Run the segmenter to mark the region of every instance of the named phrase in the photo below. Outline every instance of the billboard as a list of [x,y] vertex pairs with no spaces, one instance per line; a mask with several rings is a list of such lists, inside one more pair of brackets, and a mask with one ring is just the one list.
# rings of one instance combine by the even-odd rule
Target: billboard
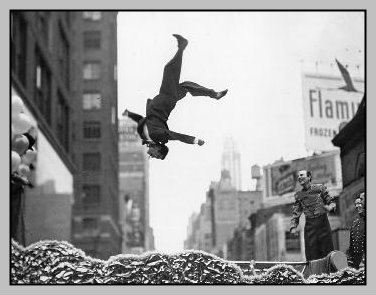
[[324,184],[329,187],[333,187],[340,186],[340,175],[337,175],[340,170],[338,166],[339,160],[339,152],[335,151],[329,153],[325,153],[321,155],[298,159],[270,166],[271,188],[271,196],[282,196],[282,195],[300,190],[300,186],[297,182],[297,172],[300,170],[308,170],[312,172],[312,183],[317,183]]
[[140,144],[141,140],[137,132],[137,123],[132,120],[128,118],[124,118],[119,120],[119,137],[120,149],[125,149],[130,146],[136,146]]
[[306,148],[311,151],[327,151],[335,148],[331,141],[339,131],[340,124],[344,122],[348,122],[353,118],[364,95],[364,80],[360,79],[353,79],[353,83],[358,92],[350,92],[339,88],[345,86],[345,82],[341,76],[333,76],[305,73],[302,78],[303,84],[303,104],[305,127],[305,140]]

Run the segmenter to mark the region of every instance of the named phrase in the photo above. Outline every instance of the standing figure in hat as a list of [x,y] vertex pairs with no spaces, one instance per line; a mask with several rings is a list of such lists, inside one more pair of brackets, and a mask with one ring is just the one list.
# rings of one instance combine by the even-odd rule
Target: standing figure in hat
[[174,34],[173,36],[177,39],[178,45],[178,49],[174,57],[167,64],[164,68],[162,83],[159,94],[152,99],[147,100],[145,117],[127,110],[124,111],[123,116],[127,116],[138,123],[137,131],[142,140],[142,144],[148,145],[148,153],[151,157],[164,160],[168,152],[168,148],[165,144],[170,140],[178,140],[185,143],[203,145],[205,141],[192,136],[179,133],[169,130],[167,123],[170,113],[175,107],[177,102],[189,93],[193,96],[207,96],[217,100],[226,95],[227,90],[217,92],[213,90],[202,86],[196,83],[187,81],[179,83],[182,61],[183,52],[189,42],[180,35]]
[[297,228],[301,214],[304,213],[306,220],[304,229],[305,249],[306,260],[308,261],[322,258],[334,250],[331,229],[328,218],[328,212],[335,210],[336,206],[333,199],[329,194],[326,187],[320,184],[311,184],[312,176],[310,171],[302,170],[298,172],[297,180],[302,187],[302,189],[295,193],[295,202],[293,206],[293,215],[291,221],[290,232],[296,234]]

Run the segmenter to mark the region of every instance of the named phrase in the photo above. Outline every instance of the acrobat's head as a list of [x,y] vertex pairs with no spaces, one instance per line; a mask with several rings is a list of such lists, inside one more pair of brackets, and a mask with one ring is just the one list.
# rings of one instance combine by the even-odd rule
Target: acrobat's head
[[169,150],[167,146],[163,144],[156,143],[155,143],[148,144],[148,148],[149,146],[147,153],[153,158],[164,160]]

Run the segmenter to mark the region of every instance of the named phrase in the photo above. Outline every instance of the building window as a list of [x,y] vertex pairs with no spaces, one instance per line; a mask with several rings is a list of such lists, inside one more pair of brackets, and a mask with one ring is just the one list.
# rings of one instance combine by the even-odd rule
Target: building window
[[100,138],[101,136],[101,125],[99,121],[84,121],[83,124],[83,130],[84,138]]
[[102,13],[99,11],[84,11],[83,13],[83,17],[85,20],[89,20],[96,21],[100,20],[102,16]]
[[101,32],[99,31],[88,31],[84,32],[84,39],[83,37],[84,47],[86,49],[100,49],[101,45]]
[[99,153],[84,153],[83,156],[83,170],[88,171],[100,171],[101,167],[101,154]]
[[86,62],[85,64],[84,62],[83,73],[83,78],[86,80],[92,80],[99,79],[101,74],[101,66],[100,62]]
[[98,229],[98,219],[96,218],[90,217],[86,217],[82,219],[82,228],[85,230],[93,230]]
[[301,250],[300,238],[300,234],[299,230],[296,234],[293,234],[287,231],[288,232],[285,232],[286,250],[286,251],[291,252],[300,252]]
[[94,92],[96,93],[84,93],[82,103],[83,101],[83,109],[86,110],[100,109],[101,107],[101,96],[99,92]]
[[69,89],[69,71],[70,67],[69,63],[70,57],[70,53],[69,44],[67,39],[62,29],[62,28],[59,29],[58,38],[58,43],[57,50],[58,50],[57,54],[60,73],[65,84]]
[[83,193],[82,203],[85,205],[96,205],[100,203],[100,186],[98,185],[83,185],[82,189]]
[[60,92],[58,92],[57,116],[56,125],[57,123],[57,135],[60,141],[64,147],[66,151],[69,151],[69,108],[65,100]]
[[39,50],[36,48],[35,57],[36,55],[35,78],[35,98],[36,104],[48,123],[51,123],[51,74],[44,61]]
[[27,34],[26,23],[20,12],[12,12],[11,15],[11,65],[12,71],[17,77],[24,86],[26,85],[26,46]]

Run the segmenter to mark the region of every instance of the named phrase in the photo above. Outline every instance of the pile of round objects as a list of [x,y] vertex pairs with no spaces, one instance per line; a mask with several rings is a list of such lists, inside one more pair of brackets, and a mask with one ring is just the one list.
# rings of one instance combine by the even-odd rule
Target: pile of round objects
[[307,283],[312,284],[335,284],[356,285],[365,285],[366,278],[365,277],[365,269],[363,268],[359,269],[361,270],[356,270],[351,268],[347,268],[345,269],[340,271],[336,273],[329,274],[315,275],[311,276],[307,279]]
[[24,248],[12,240],[11,271],[11,284],[240,284],[242,278],[241,269],[215,256],[199,251],[188,251],[177,254],[146,253],[142,255],[131,255],[123,254],[111,257],[108,261],[104,261],[86,256],[82,251],[65,242],[49,241],[42,241]]
[[30,174],[30,166],[36,157],[36,152],[33,147],[36,139],[36,129],[30,117],[24,113],[24,105],[22,99],[16,95],[12,95],[11,104],[11,172],[13,179],[23,184],[28,184],[28,178]]
[[11,255],[11,284],[142,284],[253,284],[257,285],[264,284],[272,285],[281,284],[365,284],[365,274],[364,269],[357,271],[349,268],[334,274],[328,275],[312,276],[305,280],[302,275],[289,265],[277,265],[269,269],[265,273],[255,276],[245,276],[239,267],[227,261],[202,251],[191,250],[175,254],[165,254],[153,252],[137,255],[122,254],[112,257],[106,261],[92,258],[85,255],[85,253],[66,242],[50,241],[42,241],[24,248],[12,240]]
[[275,285],[282,284],[304,284],[305,282],[303,275],[296,270],[291,266],[282,264],[271,267],[264,273],[260,275],[252,276],[245,279],[245,283],[250,284],[271,284]]

